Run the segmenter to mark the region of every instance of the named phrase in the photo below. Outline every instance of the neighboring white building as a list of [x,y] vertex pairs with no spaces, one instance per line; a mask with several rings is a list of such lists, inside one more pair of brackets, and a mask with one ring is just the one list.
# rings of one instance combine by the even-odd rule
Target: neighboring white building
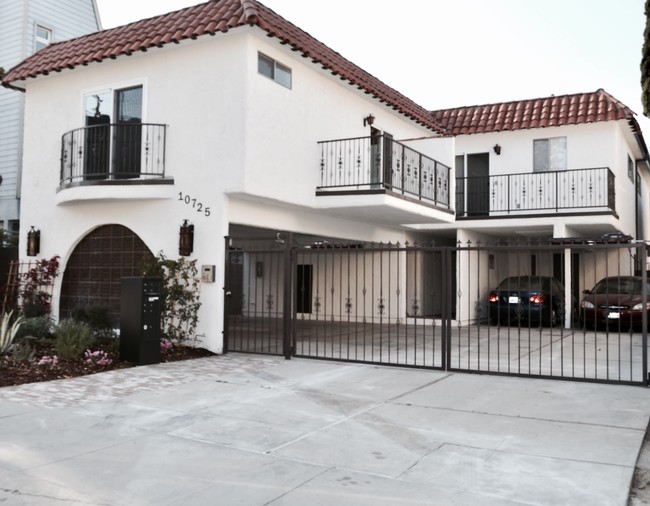
[[[529,129],[513,123],[510,128],[484,128],[474,136],[457,127],[458,112],[428,111],[379,81],[261,4],[252,0],[217,0],[49,47],[9,71],[2,84],[26,91],[21,250],[23,258],[28,226],[41,231],[40,257],[61,255],[64,272],[55,290],[54,317],[63,316],[80,304],[105,303],[118,311],[120,278],[137,274],[143,255],[163,251],[169,258],[179,255],[179,228],[186,220],[194,226],[193,258],[202,266],[215,266],[216,282],[202,282],[199,333],[206,348],[222,351],[224,266],[228,260],[225,235],[286,239],[289,231],[304,244],[321,239],[339,242],[406,242],[430,240],[449,245],[475,238],[512,238],[526,226],[526,236],[547,237],[592,236],[614,231],[647,238],[647,153],[632,113],[603,92],[584,95],[608,103],[616,115]],[[460,178],[481,175],[481,195],[492,191],[489,178],[508,173],[530,173],[520,184],[533,184],[540,199],[488,194],[488,200],[466,194],[477,186]],[[407,316],[407,304],[391,301],[406,294],[409,269],[403,261],[384,274],[397,289],[388,297],[375,297],[365,305],[372,315],[377,302],[400,318]],[[586,191],[582,181],[562,182],[562,198],[593,199],[568,202],[561,211],[546,187],[560,184],[543,178],[596,167],[593,178],[607,187]],[[265,263],[251,256],[244,268],[252,279],[264,276]],[[255,304],[279,307],[283,289],[276,289],[274,302],[261,292]],[[632,198],[639,203],[636,214],[628,208]],[[632,164],[632,179],[627,181],[628,155]],[[373,254],[359,257],[373,262]],[[315,296],[308,306],[320,304]],[[429,270],[436,259],[426,260]]]
[[[452,224],[430,224],[418,227],[440,236],[453,236],[461,245],[500,242],[521,243],[551,239],[566,243],[597,240],[609,234],[628,236],[634,240],[650,240],[650,171],[648,151],[639,126],[632,111],[604,90],[599,91],[433,111],[434,118],[455,140],[456,221]],[[507,257],[482,280],[483,292],[493,287],[506,275],[532,274],[554,276],[566,282],[567,299],[572,295],[578,301],[582,290],[591,288],[598,279],[585,274],[590,257],[579,254],[553,257],[526,253],[514,263]],[[637,272],[645,265],[640,259],[635,266]],[[627,265],[621,273],[634,274]]]
[[[63,0],[55,3],[44,0],[5,0],[0,3],[0,66],[7,71],[35,52],[53,43],[69,39],[102,29],[95,0]],[[19,206],[23,145],[24,94],[0,87],[0,227],[13,233],[18,232],[19,224]]]
[[455,230],[459,240],[481,236],[493,239],[583,237],[596,238],[607,233],[620,233],[641,239],[650,238],[648,215],[650,172],[647,149],[633,112],[605,91],[601,89],[593,92],[433,111],[436,121],[456,139],[456,221],[452,226],[436,225],[421,227],[433,230]]

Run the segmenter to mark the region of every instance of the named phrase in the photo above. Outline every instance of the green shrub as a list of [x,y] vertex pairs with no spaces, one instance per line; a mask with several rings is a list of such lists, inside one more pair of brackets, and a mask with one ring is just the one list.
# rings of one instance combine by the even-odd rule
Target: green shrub
[[54,331],[55,339],[55,348],[60,359],[67,360],[71,360],[81,358],[86,350],[92,345],[94,341],[90,327],[85,323],[76,321],[72,319],[64,319],[56,327]]
[[31,362],[35,357],[35,353],[29,341],[30,338],[26,338],[22,342],[17,343],[13,346],[12,353],[13,359],[17,362]]
[[15,340],[19,342],[24,338],[31,337],[38,339],[47,339],[52,337],[52,331],[53,323],[51,319],[47,314],[42,316],[34,317],[24,319],[16,335]]
[[44,303],[40,300],[35,298],[31,298],[23,300],[22,313],[25,318],[32,318],[44,316],[49,315],[50,309],[48,305]]

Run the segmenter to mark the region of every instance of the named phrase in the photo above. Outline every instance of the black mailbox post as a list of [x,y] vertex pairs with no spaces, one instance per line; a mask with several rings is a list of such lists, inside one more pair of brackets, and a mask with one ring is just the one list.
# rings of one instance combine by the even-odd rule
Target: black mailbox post
[[121,293],[120,338],[120,358],[140,365],[160,363],[161,321],[161,289],[162,281],[158,278],[149,278],[137,277],[135,278],[122,278]]

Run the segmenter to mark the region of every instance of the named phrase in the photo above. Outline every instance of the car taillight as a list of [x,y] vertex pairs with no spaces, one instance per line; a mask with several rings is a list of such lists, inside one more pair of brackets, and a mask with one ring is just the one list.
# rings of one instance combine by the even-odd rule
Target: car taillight
[[490,303],[494,303],[498,302],[498,294],[495,292],[490,292],[489,297],[488,299]]
[[531,296],[529,299],[531,303],[536,304],[542,304],[545,300],[545,296],[542,294],[538,294]]

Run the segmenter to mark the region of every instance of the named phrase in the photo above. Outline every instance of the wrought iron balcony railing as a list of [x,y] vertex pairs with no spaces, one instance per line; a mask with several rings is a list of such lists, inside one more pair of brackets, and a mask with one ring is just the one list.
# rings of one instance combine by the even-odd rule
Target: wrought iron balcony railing
[[371,193],[388,191],[423,201],[446,209],[450,209],[450,175],[451,171],[449,167],[385,135],[319,142],[320,154],[320,169],[317,193],[321,195],[336,193]]
[[69,131],[62,136],[60,185],[67,185],[80,182],[110,180],[163,178],[165,174],[165,155],[166,125],[141,123],[122,123],[90,126]]
[[615,212],[615,177],[609,168],[591,168],[560,171],[523,173],[473,177],[456,178],[456,218],[499,217],[511,215],[555,212],[564,213],[575,211],[608,211]]

